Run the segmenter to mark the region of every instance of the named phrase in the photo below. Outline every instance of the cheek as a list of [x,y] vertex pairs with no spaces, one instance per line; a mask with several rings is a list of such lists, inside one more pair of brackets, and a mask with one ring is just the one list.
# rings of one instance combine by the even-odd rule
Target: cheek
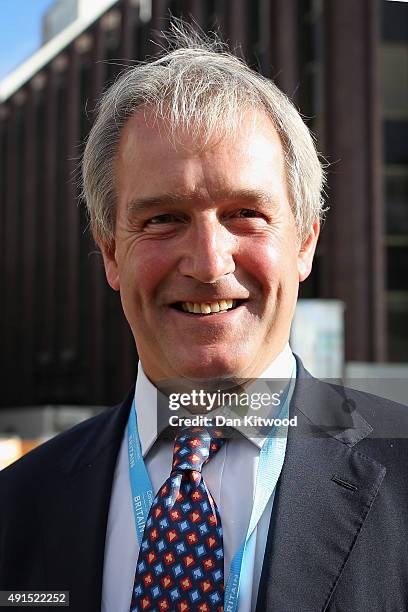
[[151,301],[162,283],[171,271],[174,264],[167,250],[163,248],[157,242],[153,245],[141,242],[127,250],[122,259],[120,269],[121,290],[126,294],[125,298],[138,301],[138,302]]
[[277,292],[280,288],[292,283],[297,277],[297,263],[295,250],[291,247],[288,241],[289,247],[282,241],[267,239],[255,238],[244,245],[240,253],[240,260],[242,268],[254,278],[264,293]]

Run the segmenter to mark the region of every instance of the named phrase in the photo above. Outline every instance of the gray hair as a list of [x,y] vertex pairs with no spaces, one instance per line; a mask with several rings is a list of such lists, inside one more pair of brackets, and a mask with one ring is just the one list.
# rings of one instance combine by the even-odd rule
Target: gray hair
[[89,214],[91,230],[97,243],[108,246],[113,243],[115,230],[116,198],[113,168],[122,129],[129,118],[142,108],[152,111],[157,118],[164,119],[171,135],[176,138],[180,130],[186,130],[206,144],[215,135],[237,132],[243,111],[249,108],[261,110],[269,116],[281,139],[285,157],[285,166],[290,202],[298,230],[299,237],[302,242],[307,238],[315,219],[322,219],[324,212],[323,201],[324,173],[311,134],[289,98],[270,80],[253,71],[241,60],[228,51],[215,35],[213,39],[198,32],[176,19],[172,24],[170,32],[164,35],[168,48],[161,57],[152,61],[141,63],[124,71],[101,98],[96,120],[89,134],[82,161],[83,193]]

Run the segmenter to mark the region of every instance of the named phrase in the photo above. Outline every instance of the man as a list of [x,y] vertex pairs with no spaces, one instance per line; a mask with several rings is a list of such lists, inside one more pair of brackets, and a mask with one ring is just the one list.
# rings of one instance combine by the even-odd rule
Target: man
[[[126,71],[104,96],[83,157],[84,190],[94,236],[102,252],[108,283],[118,292],[134,336],[140,360],[136,384],[122,405],[74,428],[36,450],[0,475],[0,588],[5,589],[70,590],[70,609],[87,611],[168,610],[222,610],[216,599],[225,588],[225,609],[242,611],[408,610],[408,537],[406,440],[398,435],[407,421],[402,407],[360,393],[350,392],[312,380],[289,349],[288,341],[299,285],[310,273],[322,214],[322,170],[310,134],[289,100],[272,84],[231,55],[178,30],[176,47],[162,58]],[[196,513],[190,512],[185,534],[181,523],[150,528],[157,503],[170,481],[179,474],[177,501],[192,492],[173,460],[173,443],[163,439],[152,425],[157,392],[167,380],[187,383],[240,381],[295,378],[295,388],[289,382],[286,395],[298,424],[274,446],[268,435],[225,440],[195,474],[213,510],[212,518],[223,529],[209,531],[208,547],[217,542],[221,573],[207,572],[199,547],[194,547],[193,574],[182,551],[200,534],[192,528]],[[139,534],[140,476],[131,476],[137,467],[151,485],[151,496]],[[374,437],[384,432],[385,414],[393,424],[392,440]],[[168,551],[169,559],[155,565],[160,543]],[[140,454],[135,462],[133,441],[140,439]],[[224,570],[222,586],[216,582]]]

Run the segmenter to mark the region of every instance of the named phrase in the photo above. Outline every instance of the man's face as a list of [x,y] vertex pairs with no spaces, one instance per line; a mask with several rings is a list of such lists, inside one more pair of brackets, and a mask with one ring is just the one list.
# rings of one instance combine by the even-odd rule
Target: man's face
[[316,222],[307,241],[299,246],[294,218],[289,204],[282,146],[278,135],[271,122],[263,113],[253,111],[245,116],[238,132],[206,147],[195,137],[183,135],[176,149],[167,138],[165,126],[159,121],[146,120],[143,112],[136,113],[123,128],[115,166],[115,178],[118,199],[114,248],[109,251],[102,247],[108,281],[112,288],[120,291],[123,308],[133,333],[144,370],[153,382],[170,378],[247,378],[259,376],[283,348],[288,340],[299,284],[310,272],[318,231]]

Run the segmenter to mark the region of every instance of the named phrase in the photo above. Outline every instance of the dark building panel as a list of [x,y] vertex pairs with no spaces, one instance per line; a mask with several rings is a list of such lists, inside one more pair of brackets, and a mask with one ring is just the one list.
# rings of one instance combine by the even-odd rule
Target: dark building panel
[[366,0],[357,3],[352,0],[327,0],[324,5],[325,68],[324,150],[330,164],[328,189],[330,212],[322,239],[326,249],[322,264],[324,268],[324,296],[344,300],[346,307],[345,319],[346,333],[346,359],[359,361],[382,360],[385,354],[384,299],[384,266],[382,244],[383,229],[382,224],[383,215],[381,193],[382,157],[380,131],[381,121],[379,103],[377,42],[379,38],[379,4]]
[[[382,250],[381,165],[381,135],[378,105],[376,52],[379,39],[379,4],[366,0],[324,0],[322,20],[318,3],[307,0],[207,0],[153,0],[151,22],[142,22],[137,5],[130,0],[119,2],[1,107],[0,120],[0,280],[6,290],[0,297],[1,362],[5,383],[0,405],[29,405],[49,403],[107,404],[119,401],[134,379],[137,358],[132,337],[121,310],[119,296],[106,286],[102,259],[88,232],[84,206],[78,207],[78,166],[85,139],[93,121],[95,104],[106,85],[112,82],[124,67],[157,51],[158,32],[168,25],[169,9],[176,15],[194,19],[204,30],[218,28],[233,48],[238,45],[251,65],[276,81],[296,101],[310,126],[319,133],[319,148],[327,153],[330,161],[329,202],[331,209],[313,274],[303,290],[303,296],[343,298],[347,306],[346,341],[348,359],[381,359],[384,347],[384,276]],[[394,331],[400,311],[394,309],[387,322]]]
[[[4,184],[4,212],[3,216],[4,274],[3,312],[4,316],[1,322],[2,351],[4,356],[4,370],[6,383],[13,377],[15,381],[20,369],[21,345],[20,327],[21,315],[21,208],[21,191],[22,183],[19,179],[22,137],[22,108],[12,103],[9,108],[5,132],[5,137]],[[4,395],[9,398],[10,388],[6,384]]]
[[21,278],[23,314],[21,321],[21,340],[24,357],[21,370],[24,383],[24,394],[26,403],[30,401],[30,391],[35,387],[35,329],[34,321],[36,289],[36,261],[38,257],[38,227],[37,204],[38,174],[36,170],[36,144],[39,138],[37,120],[37,92],[31,88],[28,88],[24,114],[23,171],[23,200],[22,239],[21,244],[23,261]]

